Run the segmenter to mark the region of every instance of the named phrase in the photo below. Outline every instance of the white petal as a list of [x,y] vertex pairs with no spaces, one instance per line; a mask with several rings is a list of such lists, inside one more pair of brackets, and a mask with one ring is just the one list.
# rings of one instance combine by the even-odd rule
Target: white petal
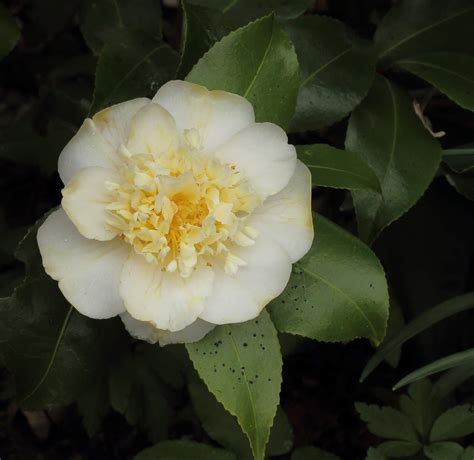
[[89,167],[81,170],[71,179],[62,191],[63,196],[62,203],[63,209],[82,235],[87,238],[103,241],[109,240],[115,237],[118,232],[108,225],[107,221],[110,217],[106,207],[113,199],[111,193],[106,187],[106,181],[115,182],[120,181],[120,177],[117,172],[110,169],[95,167]]
[[214,155],[223,162],[235,166],[240,171],[251,181],[253,187],[260,196],[265,198],[278,192],[284,188],[293,174],[295,168],[296,156],[295,148],[288,144],[287,134],[279,127],[271,123],[254,123],[233,136],[230,140],[219,146]]
[[152,344],[158,342],[163,346],[168,344],[185,343],[192,343],[200,340],[212,330],[216,326],[199,319],[190,325],[179,331],[173,332],[155,328],[151,323],[134,319],[131,315],[126,312],[121,314],[121,318],[128,332],[135,338],[146,341]]
[[37,239],[45,270],[52,278],[59,281],[59,287],[66,299],[81,313],[89,317],[98,319],[109,318],[121,313],[125,310],[123,303],[119,295],[119,281],[122,267],[130,251],[130,247],[121,241],[101,242],[87,239],[80,235],[63,210],[59,209],[50,214],[38,231]]
[[272,238],[287,251],[293,263],[303,257],[310,248],[314,237],[311,206],[311,174],[309,169],[298,159],[295,171],[287,186],[277,194],[270,197],[251,215],[250,226],[256,228],[264,238]]
[[189,278],[183,278],[177,273],[162,272],[159,266],[148,262],[140,255],[132,253],[123,268],[120,285],[120,294],[130,315],[138,320],[150,322],[157,328],[172,331],[178,331],[193,323],[200,315],[204,307],[205,299],[211,294],[213,281],[213,272],[209,267],[197,269]]
[[267,304],[281,293],[287,285],[291,271],[291,263],[287,254],[279,245],[269,238],[264,238],[259,236],[253,246],[232,249],[233,253],[246,262],[246,266],[240,267],[235,275],[228,275],[220,267],[215,267],[215,277],[212,295],[206,301],[206,306],[199,318],[215,324],[222,324],[242,322],[255,318]]
[[91,119],[86,119],[80,129],[64,148],[58,159],[58,171],[64,185],[82,168],[94,166],[113,168],[123,161],[117,153],[118,146],[126,143],[131,119],[138,110],[150,102],[147,98],[139,98],[112,106],[99,112]]
[[161,105],[173,115],[180,133],[187,129],[194,129],[198,131],[202,147],[205,152],[211,151],[245,127],[254,122],[254,113],[252,105],[243,97],[223,91],[208,91],[205,87],[182,81],[170,81],[161,87],[152,101]]
[[172,116],[164,108],[157,104],[150,103],[137,112],[133,118],[130,127],[127,145],[128,149],[131,153],[149,153],[158,154],[179,146],[179,140],[175,122]]

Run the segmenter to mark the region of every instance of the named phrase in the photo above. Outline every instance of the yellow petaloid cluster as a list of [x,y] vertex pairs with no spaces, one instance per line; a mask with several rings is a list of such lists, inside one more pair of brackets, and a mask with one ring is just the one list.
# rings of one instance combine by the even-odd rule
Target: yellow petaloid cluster
[[148,262],[159,264],[163,270],[174,273],[177,269],[182,277],[188,277],[198,264],[212,265],[217,256],[223,260],[225,272],[232,274],[246,263],[229,250],[228,243],[234,243],[240,246],[252,246],[258,232],[246,224],[246,217],[260,204],[260,200],[244,177],[234,167],[222,164],[214,158],[199,153],[196,132],[189,131],[186,136],[186,145],[171,149],[157,157],[150,154],[131,155],[123,145],[120,150],[127,159],[121,170],[121,183],[107,182],[106,187],[112,192],[113,202],[107,205],[110,215],[107,223],[119,232],[120,237],[132,245],[136,252],[144,256]]

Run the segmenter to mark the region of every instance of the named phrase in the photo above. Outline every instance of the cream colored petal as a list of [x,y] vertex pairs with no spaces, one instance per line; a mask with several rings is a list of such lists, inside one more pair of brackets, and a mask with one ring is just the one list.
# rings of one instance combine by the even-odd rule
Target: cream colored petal
[[279,127],[271,123],[254,123],[241,131],[219,147],[213,154],[224,163],[233,165],[249,179],[256,192],[263,198],[275,194],[284,188],[293,174],[295,168],[296,156],[295,148],[288,144],[287,134]]
[[183,343],[192,343],[200,340],[212,330],[216,326],[199,319],[190,325],[179,331],[173,332],[156,328],[150,323],[136,320],[126,312],[121,314],[121,318],[128,332],[135,338],[146,341],[153,344],[157,342],[162,346],[170,344]]
[[270,197],[252,215],[249,222],[250,226],[256,228],[264,238],[272,238],[287,251],[293,263],[302,258],[311,247],[314,235],[311,206],[311,174],[309,169],[298,159],[295,171],[287,186],[277,194]]
[[108,168],[114,168],[123,161],[117,153],[118,146],[126,143],[131,119],[138,110],[150,102],[147,98],[140,98],[115,105],[99,112],[91,119],[86,119],[80,129],[64,148],[58,159],[58,172],[65,185],[77,172],[86,167],[98,166]]
[[204,307],[205,299],[211,294],[213,281],[213,272],[209,267],[197,269],[189,278],[183,278],[177,273],[162,272],[160,266],[147,262],[142,255],[132,253],[123,268],[120,285],[120,293],[129,314],[137,320],[151,322],[155,327],[173,332],[181,330],[193,323],[200,315]]
[[108,182],[116,183],[120,181],[120,176],[114,170],[97,167],[89,167],[81,170],[71,179],[62,191],[63,198],[62,203],[63,209],[82,235],[87,238],[102,241],[110,240],[117,235],[117,231],[106,223],[110,218],[109,212],[105,207],[113,201],[112,193],[107,189],[106,184]]
[[121,241],[101,242],[84,238],[76,229],[63,210],[59,209],[50,214],[38,231],[37,239],[43,263],[46,273],[54,279],[59,281],[59,287],[66,299],[81,313],[86,316],[99,319],[112,317],[123,312],[125,308],[119,294],[119,286],[120,274],[124,263],[130,251],[130,247]]
[[182,81],[170,81],[161,87],[153,99],[153,101],[163,106],[175,119],[179,131],[182,135],[186,129],[196,129],[199,134],[200,145],[205,152],[211,151],[245,127],[254,122],[254,113],[252,105],[243,97],[223,91],[208,91],[205,87]]
[[149,153],[157,155],[179,146],[179,139],[176,127],[176,123],[170,113],[158,104],[151,103],[137,112],[133,118],[131,124],[127,144],[128,149],[132,154]]
[[232,250],[234,254],[246,262],[246,266],[240,267],[235,275],[228,275],[220,267],[215,267],[215,277],[212,295],[207,299],[205,308],[199,317],[211,323],[220,324],[244,322],[257,317],[263,308],[283,291],[288,282],[291,271],[291,263],[287,254],[276,242],[268,238],[258,237],[254,245],[247,247],[239,247]]

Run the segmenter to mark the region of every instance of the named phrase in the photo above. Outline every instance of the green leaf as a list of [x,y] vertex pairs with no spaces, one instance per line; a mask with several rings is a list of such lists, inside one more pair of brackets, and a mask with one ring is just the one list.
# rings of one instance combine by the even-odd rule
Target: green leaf
[[463,172],[468,170],[474,166],[474,144],[467,144],[456,148],[443,150],[443,161],[448,164],[451,169],[456,172]]
[[189,3],[215,9],[223,13],[225,17],[233,17],[242,25],[246,24],[250,21],[274,12],[276,17],[283,20],[291,19],[303,14],[306,9],[306,0],[300,0],[223,0],[189,0]]
[[373,169],[381,184],[382,194],[378,196],[372,192],[359,191],[353,192],[360,237],[365,241],[372,242],[384,228],[398,218],[414,205],[423,194],[437,172],[441,156],[441,150],[439,144],[424,127],[414,112],[411,100],[406,94],[383,77],[377,77],[373,87],[365,100],[353,113],[350,119],[346,140],[346,149],[353,151]]
[[292,455],[291,460],[339,460],[339,457],[331,453],[327,452],[315,447],[309,446],[300,447],[294,451]]
[[470,0],[452,0],[448,1],[442,0],[403,0],[396,3],[380,23],[375,35],[375,43],[381,58],[390,61],[413,56],[424,52],[439,51],[467,52],[472,54],[474,46],[471,40],[466,40],[470,33],[474,17],[474,6]]
[[369,361],[362,372],[361,381],[364,381],[384,359],[391,352],[412,338],[433,325],[453,315],[469,309],[474,308],[474,292],[452,298],[428,310],[421,314],[409,323],[395,336],[384,344],[379,349]]
[[293,271],[286,291],[271,304],[272,317],[278,330],[323,341],[346,341],[361,337],[369,338],[376,343],[380,343],[384,336],[388,317],[388,294],[384,271],[377,258],[365,244],[344,230],[323,217],[315,214],[314,219],[316,235],[313,245],[308,254],[293,267]]
[[463,453],[463,448],[459,444],[452,442],[441,442],[439,443],[435,443],[425,447],[424,452],[427,457],[432,460],[458,460]]
[[[208,390],[202,382],[194,382],[189,385],[189,389],[194,407],[201,422],[208,435],[214,440],[227,449],[238,454],[238,457],[247,459],[252,458],[251,448],[248,440],[238,424],[237,419],[224,409],[224,408]],[[280,406],[277,410],[266,451],[268,456],[283,455],[290,451],[293,445],[293,436],[292,429],[286,416]]]
[[14,18],[10,13],[8,9],[2,4],[0,4],[0,60],[10,53],[17,43],[20,37],[20,31],[16,22]]
[[432,385],[430,381],[426,379],[414,383],[409,386],[408,394],[400,396],[400,409],[409,417],[422,439],[427,439],[434,421],[444,408],[437,395],[434,394]]
[[434,423],[430,435],[430,441],[442,441],[461,438],[474,433],[474,406],[469,404],[454,406],[439,416]]
[[179,67],[177,74],[181,78],[186,76],[192,68],[204,54],[214,44],[240,25],[234,16],[225,16],[219,11],[209,8],[191,3],[187,1],[182,1],[183,15],[183,22],[181,48],[181,57]]
[[[405,321],[402,310],[398,302],[397,303],[393,297],[390,300],[389,317],[387,325],[387,332],[385,337],[380,346],[382,346],[389,340],[399,332],[405,325]],[[400,361],[402,348],[399,347],[385,357],[386,361],[394,368],[397,367]]]
[[86,387],[97,378],[107,361],[110,352],[119,338],[119,333],[122,329],[116,320],[104,321],[95,321],[80,315],[62,296],[55,281],[48,278],[27,281],[16,289],[12,297],[0,305],[0,321],[2,325],[2,346],[7,367],[14,373],[18,399],[21,406],[28,409],[37,409],[65,405],[75,400]]
[[94,97],[90,113],[95,113],[101,109],[116,103],[139,97],[151,96],[166,82],[174,77],[178,63],[178,57],[176,52],[163,42],[152,39],[140,34],[128,33],[125,40],[116,37],[105,45],[99,57],[96,74]]
[[376,191],[380,191],[380,185],[376,176],[372,169],[356,155],[350,152],[338,149],[325,144],[308,145],[296,146],[299,159],[304,162],[311,172],[313,185],[337,188],[358,189],[370,189]]
[[292,43],[285,32],[272,16],[268,16],[251,23],[246,26],[231,33],[215,44],[197,63],[186,78],[188,81],[206,86],[210,90],[222,90],[238,94],[248,99],[254,106],[257,121],[266,121],[275,123],[284,128],[288,126],[294,111],[299,82],[297,57]]
[[422,444],[406,441],[387,441],[382,443],[377,446],[377,451],[389,458],[393,458],[406,457],[414,455],[420,451],[422,447]]
[[380,452],[376,449],[372,447],[370,447],[367,453],[366,460],[387,460],[387,457],[386,457]]
[[444,398],[456,389],[460,385],[474,375],[474,360],[473,360],[467,364],[453,368],[442,375],[436,382],[433,390],[440,398]]
[[109,370],[109,397],[112,408],[124,415],[127,411],[133,384],[135,376],[135,372],[132,354],[127,352],[118,355],[111,364]]
[[371,433],[382,438],[401,440],[416,443],[418,442],[418,436],[412,423],[406,415],[399,411],[391,407],[382,407],[375,405],[370,405],[359,402],[355,404],[356,409],[359,414],[361,419],[368,424],[368,428]]
[[126,37],[127,31],[132,31],[139,32],[146,35],[150,38],[158,39],[161,38],[161,2],[154,0],[135,0],[132,2],[128,0],[86,0],[81,3],[81,30],[88,45],[96,54],[100,54],[103,47],[109,40],[122,34]]
[[419,55],[398,61],[396,65],[414,74],[430,83],[460,106],[473,112],[474,108],[474,57],[465,54],[444,52],[437,52]]
[[229,452],[208,445],[186,440],[180,441],[166,441],[144,450],[134,457],[134,460],[236,460],[235,455]]
[[474,166],[461,173],[457,173],[453,171],[446,173],[446,178],[451,185],[462,195],[466,198],[470,200],[474,201]]
[[313,15],[302,17],[286,23],[285,27],[295,46],[301,68],[300,73],[300,85],[295,116],[292,123],[292,130],[301,131],[319,129],[333,124],[348,115],[362,100],[369,90],[375,76],[374,58],[370,51],[354,40],[344,24],[331,18]]
[[459,459],[460,460],[473,460],[474,458],[474,446],[467,447]]
[[472,363],[474,359],[474,348],[472,348],[461,352],[452,354],[443,358],[437,360],[412,372],[399,381],[392,389],[396,390],[408,384],[442,371]]
[[250,441],[255,460],[262,460],[278,404],[281,381],[282,360],[276,331],[267,312],[263,310],[258,319],[238,324],[219,326],[198,343],[185,345],[197,371],[215,397],[237,420]]
[[92,437],[100,428],[104,419],[110,409],[107,383],[106,379],[97,377],[96,379],[79,398],[77,402],[79,412],[82,417],[84,426],[89,436]]
[[173,418],[174,413],[169,401],[171,394],[160,378],[156,369],[162,363],[156,362],[156,357],[153,352],[153,346],[142,343],[131,353],[122,353],[115,362],[111,365],[109,373],[109,388],[111,405],[114,409],[123,414],[128,422],[132,425],[137,425],[147,434],[149,439],[154,442],[168,438],[168,429]]

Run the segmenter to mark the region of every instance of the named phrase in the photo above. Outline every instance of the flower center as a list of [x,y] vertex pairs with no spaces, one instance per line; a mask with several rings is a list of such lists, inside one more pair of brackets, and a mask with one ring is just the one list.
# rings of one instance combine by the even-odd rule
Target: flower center
[[189,143],[184,146],[169,151],[156,157],[151,154],[140,154],[132,155],[122,146],[121,151],[127,159],[121,171],[121,183],[107,182],[106,186],[112,192],[113,200],[107,207],[109,214],[108,224],[118,231],[120,238],[132,245],[135,251],[145,257],[148,262],[157,264],[169,272],[179,271],[181,276],[188,277],[196,267],[202,264],[211,265],[221,260],[226,273],[234,273],[246,263],[232,253],[232,245],[245,246],[253,245],[258,233],[246,224],[247,216],[260,204],[260,200],[247,181],[235,168],[203,154]]

